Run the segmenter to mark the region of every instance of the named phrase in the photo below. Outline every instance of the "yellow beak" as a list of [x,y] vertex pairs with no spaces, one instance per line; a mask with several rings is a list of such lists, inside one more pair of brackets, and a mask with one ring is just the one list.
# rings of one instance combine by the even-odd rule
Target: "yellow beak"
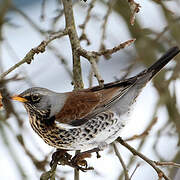
[[19,96],[12,96],[11,99],[21,102],[24,102],[22,103],[27,102],[27,99],[24,98]]

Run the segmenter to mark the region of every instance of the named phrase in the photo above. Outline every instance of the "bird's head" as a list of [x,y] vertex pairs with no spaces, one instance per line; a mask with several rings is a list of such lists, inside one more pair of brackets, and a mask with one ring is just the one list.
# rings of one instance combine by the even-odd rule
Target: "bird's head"
[[60,111],[61,108],[64,103],[65,98],[64,97],[66,96],[59,94],[61,93],[56,93],[47,89],[38,87],[35,87],[28,89],[21,93],[22,94],[16,95],[11,97],[12,99],[23,103],[27,111],[30,115],[30,116],[34,114],[39,115],[45,116],[48,118],[52,117],[53,116]]

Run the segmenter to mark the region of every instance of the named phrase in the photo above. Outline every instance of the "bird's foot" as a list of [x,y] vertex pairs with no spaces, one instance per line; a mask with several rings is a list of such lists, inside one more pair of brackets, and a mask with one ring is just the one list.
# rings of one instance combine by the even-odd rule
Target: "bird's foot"
[[65,150],[61,149],[57,149],[52,155],[52,159],[50,163],[50,166],[52,169],[53,165],[67,165],[74,168],[78,170],[80,170],[84,172],[88,170],[92,170],[95,168],[91,167],[88,167],[88,164],[86,160],[84,159],[92,157],[91,156],[91,153],[96,152],[97,156],[97,158],[100,158],[99,151],[101,150],[98,148],[94,148],[94,149],[83,152],[81,152],[77,154],[72,158],[72,156]]
[[72,158],[72,160],[71,161],[74,166],[77,166],[77,168],[82,169],[80,167],[87,169],[88,165],[87,164],[87,160],[86,162],[85,158],[90,158],[91,157],[91,153],[87,152],[82,152],[77,154]]
[[93,170],[93,168],[92,167],[88,167],[87,163],[88,162],[84,159],[90,157],[91,155],[91,154],[87,152],[83,152],[76,155],[72,158],[72,157],[69,153],[68,154],[66,150],[61,149],[57,149],[52,155],[52,159],[50,163],[50,167],[53,168],[53,167],[59,165],[57,164],[62,165],[67,165],[78,170],[80,170],[84,172],[88,170]]
[[97,154],[97,158],[100,158],[101,156],[99,154],[100,149],[99,148],[95,148],[84,152],[81,152],[77,154],[73,157],[71,161],[73,165],[77,167],[77,169],[84,171],[89,170],[93,170],[93,169],[92,167],[88,167],[87,160],[86,162],[85,158],[89,158],[91,157],[91,153],[96,152]]
[[71,157],[73,157],[69,154],[68,154],[66,150],[61,149],[57,149],[56,152],[55,151],[52,155],[52,159],[50,163],[50,167],[54,166],[52,165],[56,163],[57,164],[66,165],[67,163],[67,162],[71,161]]

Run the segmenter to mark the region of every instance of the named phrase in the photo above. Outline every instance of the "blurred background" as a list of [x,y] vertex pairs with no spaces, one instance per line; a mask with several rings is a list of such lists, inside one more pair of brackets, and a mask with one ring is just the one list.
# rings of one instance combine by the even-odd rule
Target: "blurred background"
[[[137,38],[134,44],[114,54],[110,57],[101,57],[98,61],[99,70],[106,83],[119,79],[132,76],[151,64],[166,51],[171,47],[175,45],[180,46],[180,0],[162,1],[158,0],[134,1],[141,6],[139,12],[136,16],[134,27],[129,23],[132,15],[128,1],[122,0],[113,0],[109,1],[101,0],[87,0],[87,2],[79,1],[73,1],[74,7],[74,16],[79,37],[81,37],[81,44],[85,49],[97,51],[104,48],[111,48],[130,39]],[[136,103],[130,116],[127,125],[122,133],[122,137],[126,139],[136,134],[141,134],[145,129],[153,124],[149,134],[138,139],[127,142],[151,159],[159,161],[172,161],[180,164],[179,142],[180,138],[180,82],[179,78],[180,64],[180,56],[177,56],[174,61],[168,64],[155,79],[144,88]],[[2,73],[18,62],[33,48],[40,44],[41,41],[46,40],[49,35],[65,28],[65,22],[63,12],[63,7],[60,0],[33,0],[29,1],[23,0],[0,0],[0,72]],[[51,156],[55,149],[45,144],[31,128],[24,107],[19,102],[14,102],[8,105],[8,109],[0,109],[0,179],[6,180],[18,180],[23,179],[32,180],[39,179],[41,174],[45,171],[49,170],[49,163]],[[35,55],[33,62],[30,65],[24,64],[0,81],[0,87],[5,89],[9,94],[17,94],[32,86],[44,87],[58,92],[73,91],[72,80],[72,59],[70,42],[66,36],[52,41],[43,54]],[[105,150],[100,153],[102,157],[97,160],[95,155],[87,162],[96,169],[85,173],[80,172],[80,179],[111,180],[124,179],[123,171],[120,163],[111,146]],[[147,164],[137,157],[132,156],[130,152],[122,146],[118,145],[119,151],[131,175],[135,168],[138,167],[132,179],[137,180],[141,179],[154,180],[158,178],[156,172]],[[94,85],[98,84],[96,79],[92,77],[91,67],[87,59],[81,58],[83,76],[83,80],[86,88],[93,84]],[[69,180],[73,179],[73,169],[68,167],[58,166],[57,171],[57,179],[65,179]],[[175,180],[180,179],[180,173],[177,168],[169,167],[161,167],[165,173]],[[93,7],[90,12],[90,19],[83,31],[81,25],[84,23],[88,10],[93,4]],[[82,37],[85,32],[86,38]]]

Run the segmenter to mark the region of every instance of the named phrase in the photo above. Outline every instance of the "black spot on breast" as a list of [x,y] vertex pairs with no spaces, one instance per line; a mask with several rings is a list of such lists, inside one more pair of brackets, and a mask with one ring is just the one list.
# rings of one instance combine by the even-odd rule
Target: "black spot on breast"
[[69,131],[65,131],[64,134],[67,138],[69,135]]
[[53,135],[50,135],[51,138],[56,139],[57,137]]
[[72,131],[72,134],[75,135],[78,133],[76,131]]
[[64,136],[60,134],[59,136],[61,139],[65,137]]
[[70,137],[74,140],[76,139],[74,136]]
[[94,134],[96,134],[98,129],[96,127],[94,130]]
[[107,126],[110,124],[107,122],[104,124]]
[[98,116],[101,121],[105,119],[104,118],[103,114],[101,114]]
[[91,120],[91,123],[94,124],[97,122],[95,120]]
[[91,138],[93,138],[93,135],[91,134],[88,136]]
[[90,130],[86,128],[84,130],[88,133],[90,133]]
[[53,140],[55,139],[50,138],[49,140],[54,144],[55,144],[57,143]]

